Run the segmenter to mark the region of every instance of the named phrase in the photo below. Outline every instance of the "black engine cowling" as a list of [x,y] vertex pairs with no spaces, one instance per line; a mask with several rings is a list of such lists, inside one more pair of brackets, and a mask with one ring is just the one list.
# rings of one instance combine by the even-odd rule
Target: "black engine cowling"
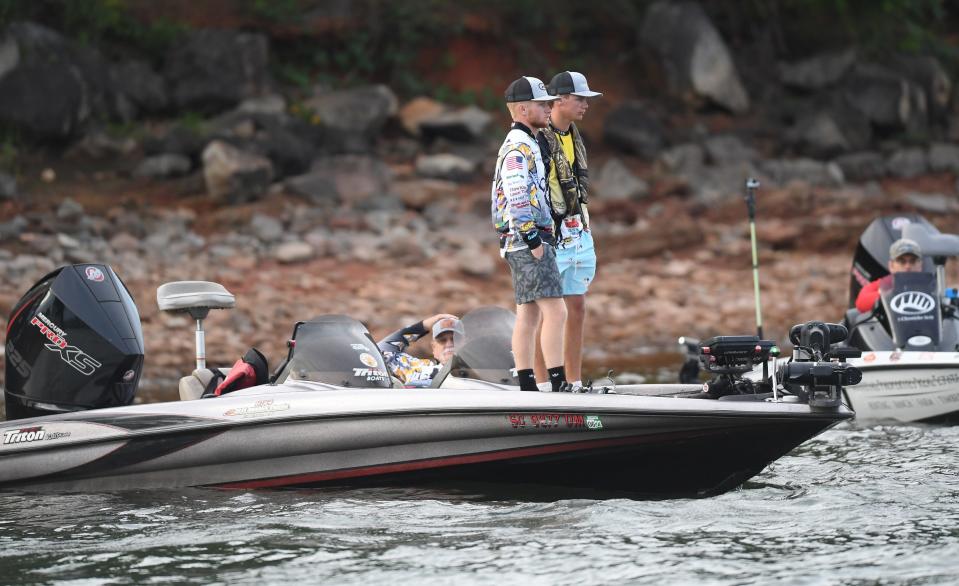
[[16,419],[66,412],[128,405],[132,403],[143,365],[144,347],[139,315],[129,291],[109,266],[100,264],[79,264],[59,268],[39,280],[14,307],[7,325],[6,342],[5,398],[7,419]]

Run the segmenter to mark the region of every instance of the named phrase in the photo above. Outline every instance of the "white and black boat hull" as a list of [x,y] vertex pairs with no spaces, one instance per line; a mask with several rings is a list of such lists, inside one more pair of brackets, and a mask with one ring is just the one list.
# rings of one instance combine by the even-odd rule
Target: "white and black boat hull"
[[910,352],[879,351],[865,353],[862,358],[848,361],[861,370],[863,377],[861,382],[844,390],[850,406],[856,412],[858,420],[893,420],[901,422],[950,422],[959,421],[959,352]]
[[250,388],[221,398],[125,407],[6,422],[0,452],[0,487],[47,491],[78,491],[184,487],[259,488],[405,484],[484,485],[491,487],[526,485],[654,497],[709,496],[735,488],[801,443],[854,414],[845,408],[817,411],[804,404],[755,401],[719,401],[622,395],[524,393],[517,391],[422,389],[318,390],[313,383]]

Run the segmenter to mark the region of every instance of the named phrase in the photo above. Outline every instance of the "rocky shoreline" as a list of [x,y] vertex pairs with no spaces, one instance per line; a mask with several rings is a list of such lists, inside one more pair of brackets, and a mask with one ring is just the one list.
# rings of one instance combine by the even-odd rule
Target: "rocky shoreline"
[[[0,121],[45,145],[22,155],[16,173],[0,172],[0,310],[5,316],[36,278],[66,263],[104,262],[112,266],[130,288],[140,309],[147,349],[144,387],[161,390],[150,397],[171,399],[176,379],[192,369],[192,325],[184,317],[159,314],[154,291],[163,282],[194,279],[220,282],[237,296],[237,309],[211,314],[207,339],[210,363],[229,365],[252,345],[278,363],[294,322],[327,313],[346,313],[366,323],[375,337],[439,311],[461,314],[481,305],[512,306],[512,289],[489,223],[489,175],[506,121],[505,112],[452,106],[423,96],[402,100],[386,85],[282,87],[269,76],[270,39],[260,33],[203,30],[190,32],[158,69],[135,59],[115,61],[35,23],[14,23],[0,39],[0,53],[11,57],[0,66]],[[671,350],[678,335],[746,334],[755,330],[749,235],[742,195],[746,177],[759,178],[758,229],[765,332],[782,343],[790,325],[808,319],[839,320],[846,306],[850,264],[857,237],[879,213],[922,213],[944,232],[959,232],[956,178],[959,174],[959,117],[950,77],[934,57],[904,56],[879,65],[851,48],[778,63],[758,91],[744,55],[731,51],[697,3],[651,4],[638,43],[662,74],[664,95],[637,95],[614,82],[617,75],[598,72],[591,84],[607,92],[583,122],[593,180],[591,210],[600,264],[589,294],[585,359],[594,375],[654,350]],[[720,55],[722,73],[703,82],[701,54]],[[677,47],[670,38],[693,38],[704,47]],[[102,120],[128,125],[126,134],[112,131]]]

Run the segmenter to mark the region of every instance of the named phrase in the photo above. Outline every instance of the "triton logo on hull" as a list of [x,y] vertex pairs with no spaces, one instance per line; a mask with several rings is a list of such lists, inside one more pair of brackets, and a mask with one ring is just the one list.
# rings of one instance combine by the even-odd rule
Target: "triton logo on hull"
[[36,427],[24,428],[17,430],[12,430],[4,432],[3,441],[4,445],[21,443],[25,443],[43,440],[45,436],[45,432],[42,427]]
[[353,376],[358,377],[364,377],[368,381],[380,381],[387,380],[385,371],[379,369],[369,368],[357,368],[353,367]]

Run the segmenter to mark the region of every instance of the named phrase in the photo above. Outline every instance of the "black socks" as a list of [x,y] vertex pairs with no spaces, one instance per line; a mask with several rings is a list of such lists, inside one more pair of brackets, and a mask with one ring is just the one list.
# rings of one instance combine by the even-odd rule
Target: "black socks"
[[547,369],[549,381],[552,387],[552,392],[560,392],[562,386],[566,381],[565,369],[564,365],[557,366]]
[[[567,389],[563,388],[566,383],[565,366],[561,365],[547,369],[549,381],[552,388],[552,392],[560,392]],[[520,390],[537,392],[540,390],[537,386],[533,369],[522,369],[517,371],[517,376],[519,380]]]
[[539,390],[537,386],[533,369],[522,369],[517,371],[517,376],[519,380],[520,390],[523,391],[529,391],[538,392]]

